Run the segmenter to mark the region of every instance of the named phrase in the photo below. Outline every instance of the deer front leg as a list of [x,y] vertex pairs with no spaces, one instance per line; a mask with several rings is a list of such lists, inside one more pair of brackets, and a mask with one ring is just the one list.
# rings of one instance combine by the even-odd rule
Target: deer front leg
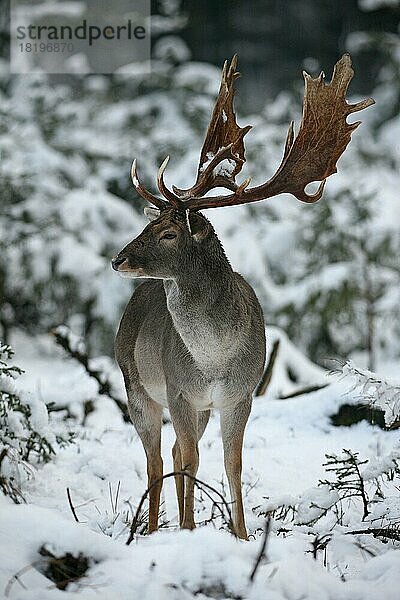
[[[174,477],[175,481],[176,492],[178,505],[179,515],[179,522],[180,526],[182,526],[184,511],[184,485],[183,476],[178,475]],[[180,448],[177,438],[172,449],[173,465],[174,471],[182,471],[182,462]]]
[[[161,439],[162,407],[153,401],[141,387],[137,389],[128,391],[128,407],[130,416],[133,424],[142,442],[146,454],[147,462],[147,484],[150,489],[149,496],[149,513],[148,532],[151,533],[158,530],[158,521],[160,497],[162,487],[163,463],[161,455]],[[160,480],[157,484],[153,483]]]
[[[180,395],[175,399],[169,402],[169,406],[171,417],[177,440],[175,446],[176,452],[174,462],[174,469],[181,464],[181,469],[187,472],[190,476],[195,477],[197,472],[199,460],[198,453],[198,415],[196,410]],[[180,510],[180,524],[182,528],[189,529],[195,528],[194,515],[194,480],[188,477],[176,477],[178,502]]]
[[[175,476],[176,491],[179,511],[179,522],[182,527],[184,512],[184,485],[183,476]],[[210,410],[206,411],[202,411],[198,413],[197,441],[200,440],[204,432],[210,417]],[[178,471],[182,470],[182,462],[180,448],[177,438],[172,449],[174,471]]]
[[245,523],[243,507],[241,478],[242,466],[242,451],[244,430],[248,420],[251,408],[252,399],[251,397],[231,406],[222,408],[220,412],[221,431],[224,451],[224,463],[229,485],[232,504],[232,511],[233,525],[236,533],[239,538],[247,540],[248,538]]

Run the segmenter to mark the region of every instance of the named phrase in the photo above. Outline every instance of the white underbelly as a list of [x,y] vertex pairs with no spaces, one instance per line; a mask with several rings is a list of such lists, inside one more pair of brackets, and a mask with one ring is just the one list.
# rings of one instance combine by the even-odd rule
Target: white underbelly
[[[229,397],[227,393],[226,386],[222,383],[218,382],[214,382],[201,392],[196,391],[196,392],[185,394],[186,399],[196,410],[201,411],[212,409],[220,409],[229,401]],[[166,385],[148,381],[146,382],[142,381],[142,384],[145,390],[151,399],[162,406],[168,408]]]
[[150,382],[143,382],[142,380],[142,385],[145,390],[152,400],[164,407],[168,408],[166,385],[159,384]]
[[190,404],[197,410],[201,411],[213,409],[219,409],[230,402],[230,397],[227,392],[226,384],[216,381],[209,384],[202,390],[197,390],[190,393],[186,393],[185,396]]
[[220,382],[215,382],[210,385],[208,392],[210,397],[211,404],[213,408],[219,408],[223,407],[228,400],[228,396],[227,392],[226,385]]

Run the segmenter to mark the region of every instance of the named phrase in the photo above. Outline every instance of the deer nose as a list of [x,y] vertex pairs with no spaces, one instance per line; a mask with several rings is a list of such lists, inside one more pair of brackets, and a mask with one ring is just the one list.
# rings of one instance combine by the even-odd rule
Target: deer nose
[[126,258],[124,257],[117,257],[113,259],[112,259],[111,263],[114,270],[118,271],[120,266],[125,262]]

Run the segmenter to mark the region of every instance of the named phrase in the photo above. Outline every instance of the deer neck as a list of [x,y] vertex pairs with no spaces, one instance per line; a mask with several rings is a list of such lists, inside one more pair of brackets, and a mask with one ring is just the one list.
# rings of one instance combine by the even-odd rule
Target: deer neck
[[237,329],[242,315],[242,299],[235,276],[217,237],[209,249],[188,256],[178,277],[164,281],[168,309],[170,313],[176,330],[197,364],[203,369],[230,359],[238,343]]

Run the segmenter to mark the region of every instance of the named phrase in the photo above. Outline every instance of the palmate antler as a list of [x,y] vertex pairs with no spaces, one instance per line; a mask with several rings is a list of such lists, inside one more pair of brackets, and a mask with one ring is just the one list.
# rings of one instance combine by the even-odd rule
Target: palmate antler
[[[225,62],[219,93],[201,153],[196,182],[192,187],[186,190],[177,189],[169,190],[164,183],[163,176],[168,159],[161,165],[158,177],[158,186],[161,193],[167,200],[179,209],[197,211],[202,209],[243,204],[262,200],[283,193],[290,193],[302,202],[311,203],[318,201],[322,195],[326,178],[337,171],[336,164],[350,141],[352,133],[360,123],[347,124],[346,117],[375,103],[371,98],[352,105],[348,104],[345,98],[349,83],[354,75],[349,54],[344,54],[335,66],[331,82],[325,83],[323,72],[315,79],[304,72],[305,84],[302,121],[296,138],[294,132],[294,122],[290,124],[286,140],[283,158],[278,169],[271,179],[259,186],[248,188],[250,179],[237,186],[235,179],[245,162],[244,137],[251,127],[239,128],[233,108],[234,80],[239,75],[236,71],[237,60],[235,55],[229,67]],[[132,167],[133,182],[138,193],[161,209],[165,207],[165,201],[152,195],[137,180],[136,167]],[[318,191],[312,195],[305,193],[305,186],[314,181],[321,181]],[[223,187],[233,192],[227,195],[205,196],[208,191]]]
[[233,107],[234,90],[234,82],[241,75],[236,71],[237,63],[237,58],[235,54],[230,65],[226,60],[223,67],[220,88],[201,152],[196,182],[191,188],[184,191],[173,186],[174,191],[181,199],[192,198],[201,195],[214,188],[221,187],[236,191],[238,187],[235,182],[236,175],[240,172],[245,161],[245,149],[243,139],[252,126],[239,127]]

